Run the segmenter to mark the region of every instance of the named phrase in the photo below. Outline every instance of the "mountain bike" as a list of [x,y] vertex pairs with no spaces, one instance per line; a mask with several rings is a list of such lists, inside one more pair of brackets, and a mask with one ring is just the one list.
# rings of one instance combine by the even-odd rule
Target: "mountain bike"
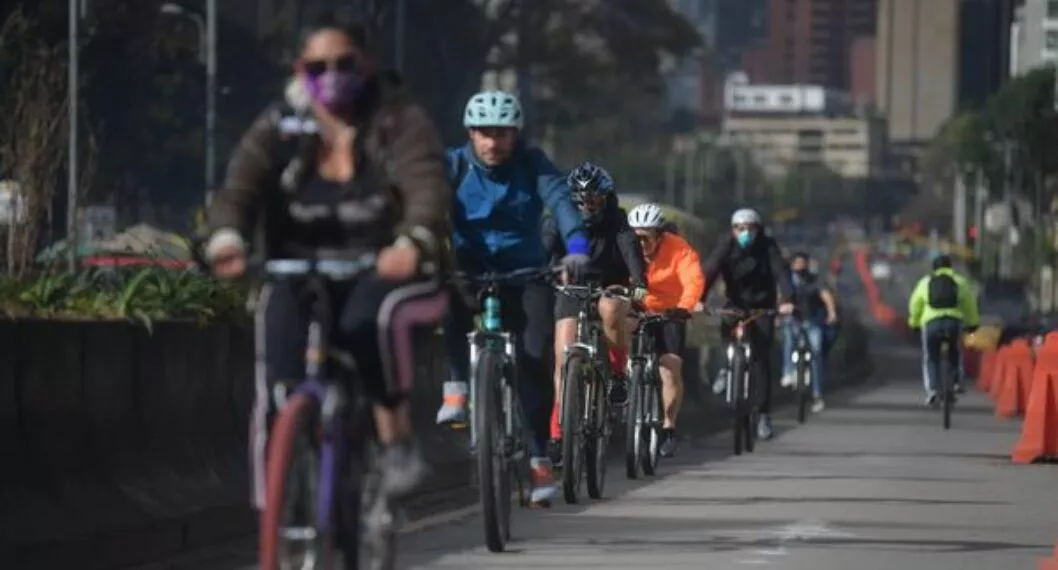
[[[261,570],[330,569],[334,564],[336,541],[349,567],[359,568],[361,538],[368,551],[371,569],[394,569],[397,528],[395,514],[389,499],[377,491],[373,499],[363,492],[378,475],[371,466],[374,436],[369,404],[360,393],[349,394],[332,364],[337,359],[349,367],[352,357],[329,346],[332,312],[327,284],[337,281],[350,281],[374,266],[375,256],[371,254],[353,261],[280,259],[263,262],[263,273],[270,279],[295,279],[311,297],[311,310],[307,333],[304,378],[294,385],[279,382],[272,391],[278,412],[269,434],[266,465],[266,503],[260,517],[259,558]],[[366,528],[361,528],[361,517],[368,512]],[[374,503],[366,510],[365,503]]]
[[753,356],[748,329],[758,319],[773,316],[778,312],[770,309],[744,310],[733,308],[707,308],[705,312],[718,316],[737,319],[731,330],[732,338],[725,347],[728,370],[725,394],[727,405],[733,410],[732,421],[733,450],[735,455],[741,455],[743,451],[753,452],[755,447],[756,427],[759,417],[759,411],[756,401],[756,389],[751,377]]
[[483,311],[478,329],[467,334],[472,378],[468,403],[471,411],[471,445],[476,454],[480,501],[487,549],[492,552],[502,552],[511,537],[511,500],[516,491],[521,507],[529,505],[530,470],[529,429],[519,397],[516,358],[516,337],[502,326],[500,293],[504,285],[522,284],[548,276],[553,270],[532,268],[500,273],[473,275],[460,274],[454,278],[480,290],[478,294]]
[[565,501],[569,504],[577,504],[581,483],[586,479],[588,495],[594,499],[601,498],[605,484],[606,472],[606,453],[612,429],[609,395],[613,387],[613,380],[608,359],[608,347],[598,313],[598,302],[603,296],[628,300],[627,290],[615,287],[602,288],[593,282],[586,285],[555,285],[556,291],[577,301],[578,308],[576,340],[565,348],[560,388],[560,424],[562,431],[562,453],[564,464],[562,471],[562,488]]
[[649,313],[634,309],[631,313],[637,323],[633,331],[628,363],[628,386],[629,402],[626,408],[625,466],[627,479],[636,479],[641,468],[644,475],[654,475],[657,469],[664,417],[659,364],[654,342],[655,336],[663,325],[671,321],[685,322],[691,317],[690,313],[680,308],[663,313]]

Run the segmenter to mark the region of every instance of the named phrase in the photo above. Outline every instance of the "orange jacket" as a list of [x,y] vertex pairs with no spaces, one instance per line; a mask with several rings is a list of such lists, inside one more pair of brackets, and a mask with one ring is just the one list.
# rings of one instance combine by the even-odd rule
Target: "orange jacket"
[[647,310],[657,312],[675,308],[691,311],[699,301],[704,292],[705,280],[699,256],[693,247],[680,236],[666,231],[662,236],[661,241],[653,259],[649,260],[647,271],[647,284],[648,293],[642,302]]

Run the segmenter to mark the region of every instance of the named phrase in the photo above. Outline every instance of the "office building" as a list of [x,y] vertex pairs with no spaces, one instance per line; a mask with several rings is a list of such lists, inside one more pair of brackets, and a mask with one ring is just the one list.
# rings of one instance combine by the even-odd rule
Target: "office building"
[[1024,0],[1023,4],[1017,7],[1010,27],[1009,72],[1011,76],[1023,74],[1041,66],[1058,64],[1058,0]]

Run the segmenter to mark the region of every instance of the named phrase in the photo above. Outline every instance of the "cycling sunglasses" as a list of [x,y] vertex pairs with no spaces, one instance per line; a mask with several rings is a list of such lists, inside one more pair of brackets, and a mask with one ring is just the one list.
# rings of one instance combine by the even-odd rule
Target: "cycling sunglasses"
[[606,201],[606,195],[582,192],[574,194],[573,199],[577,205],[587,207],[593,209],[597,209],[603,206]]
[[357,58],[351,54],[347,54],[337,58],[328,60],[329,59],[307,60],[302,62],[301,67],[305,73],[311,76],[318,76],[323,74],[329,69],[346,72],[356,70],[357,66]]

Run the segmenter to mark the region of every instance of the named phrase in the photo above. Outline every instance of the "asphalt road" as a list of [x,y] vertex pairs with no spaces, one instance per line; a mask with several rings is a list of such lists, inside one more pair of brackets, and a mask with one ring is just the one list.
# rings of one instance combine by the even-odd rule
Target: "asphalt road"
[[[730,457],[728,433],[684,443],[679,457],[664,464],[662,477],[630,484],[616,466],[611,467],[606,499],[579,505],[516,512],[513,552],[490,555],[482,545],[480,521],[471,508],[435,516],[416,523],[401,543],[402,569],[641,569],[690,570],[756,567],[780,570],[1033,569],[1036,559],[1049,553],[1058,537],[1058,468],[1051,466],[1014,466],[1006,457],[1017,437],[1018,423],[996,420],[984,395],[968,394],[958,405],[952,431],[943,432],[938,414],[922,408],[918,381],[905,375],[904,379],[850,392],[830,402],[827,410],[801,427],[785,417],[778,418],[779,437],[751,455]],[[252,543],[230,546],[207,555],[154,565],[143,570],[226,570],[254,568]]]

